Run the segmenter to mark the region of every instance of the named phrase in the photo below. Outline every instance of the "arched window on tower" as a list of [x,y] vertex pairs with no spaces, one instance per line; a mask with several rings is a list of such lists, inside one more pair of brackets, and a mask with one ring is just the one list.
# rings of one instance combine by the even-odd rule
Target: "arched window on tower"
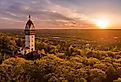
[[33,48],[30,49],[33,51]]

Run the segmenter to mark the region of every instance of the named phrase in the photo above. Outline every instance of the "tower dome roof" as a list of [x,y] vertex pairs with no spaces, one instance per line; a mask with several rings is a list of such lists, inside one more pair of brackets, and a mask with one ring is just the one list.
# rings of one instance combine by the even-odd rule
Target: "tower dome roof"
[[34,26],[33,22],[29,19],[27,23],[26,24],[30,29],[31,25]]
[[27,21],[25,29],[27,30],[34,29],[35,29],[34,25],[30,18],[31,18],[29,14],[29,20]]

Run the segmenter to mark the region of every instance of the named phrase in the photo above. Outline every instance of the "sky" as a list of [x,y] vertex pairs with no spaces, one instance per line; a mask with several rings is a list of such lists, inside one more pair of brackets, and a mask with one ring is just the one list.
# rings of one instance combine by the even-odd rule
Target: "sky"
[[108,20],[109,25],[109,29],[120,29],[121,27],[121,4],[120,6],[121,0],[0,0],[0,29],[5,29],[3,28],[10,29],[23,29],[28,19],[28,15],[30,14],[34,23],[36,28],[39,29],[73,29],[71,28],[78,29],[93,29],[97,28],[93,20],[98,19],[103,19]]

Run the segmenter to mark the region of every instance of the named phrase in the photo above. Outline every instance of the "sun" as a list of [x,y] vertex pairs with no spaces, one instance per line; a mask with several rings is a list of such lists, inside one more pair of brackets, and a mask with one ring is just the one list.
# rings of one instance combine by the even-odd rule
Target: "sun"
[[107,29],[109,25],[109,22],[105,19],[99,19],[95,20],[96,27],[97,26],[101,29]]

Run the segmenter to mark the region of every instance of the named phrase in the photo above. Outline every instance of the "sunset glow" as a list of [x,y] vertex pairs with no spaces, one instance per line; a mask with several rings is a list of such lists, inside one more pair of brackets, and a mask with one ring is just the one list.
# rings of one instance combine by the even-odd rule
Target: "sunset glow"
[[96,27],[97,26],[101,29],[107,29],[109,25],[109,22],[105,19],[99,19],[95,20]]

